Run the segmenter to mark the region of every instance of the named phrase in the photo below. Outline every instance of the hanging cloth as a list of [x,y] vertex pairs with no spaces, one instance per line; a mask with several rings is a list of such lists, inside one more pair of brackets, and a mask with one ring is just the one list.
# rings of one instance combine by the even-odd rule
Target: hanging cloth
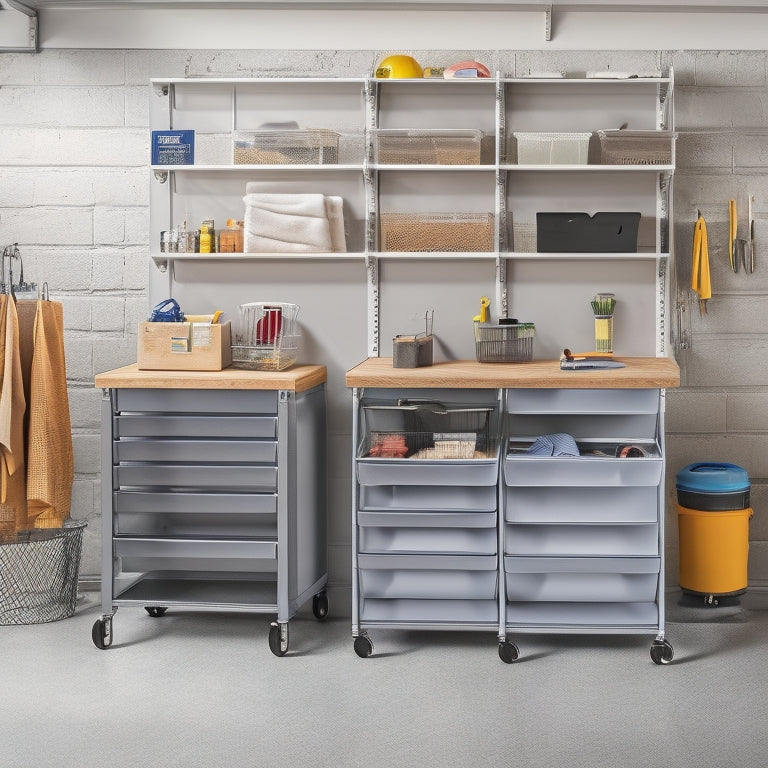
[[711,298],[711,284],[706,223],[703,216],[699,215],[694,230],[692,257],[691,287],[699,296],[699,309],[702,316],[707,314],[707,300]]
[[15,534],[19,530],[27,528],[27,512],[25,495],[24,422],[26,406],[19,352],[19,328],[15,301],[11,295],[1,294],[0,299],[0,534]]
[[33,346],[29,385],[29,402],[27,452],[27,497],[28,513],[37,528],[61,527],[69,515],[74,474],[74,466],[63,339],[63,310],[60,302],[38,300],[34,319]]

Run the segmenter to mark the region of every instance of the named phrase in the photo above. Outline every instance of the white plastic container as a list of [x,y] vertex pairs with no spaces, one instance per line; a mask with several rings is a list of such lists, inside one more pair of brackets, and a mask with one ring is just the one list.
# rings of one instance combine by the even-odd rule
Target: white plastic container
[[592,134],[585,132],[566,133],[550,132],[513,132],[517,147],[517,164],[587,164],[589,144]]

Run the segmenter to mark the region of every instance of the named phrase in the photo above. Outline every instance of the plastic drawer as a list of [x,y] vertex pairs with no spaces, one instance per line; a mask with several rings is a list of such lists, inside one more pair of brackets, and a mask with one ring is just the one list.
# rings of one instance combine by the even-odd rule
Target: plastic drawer
[[360,619],[366,625],[380,624],[384,626],[416,627],[421,626],[448,626],[454,628],[475,628],[482,627],[491,630],[498,629],[498,605],[496,599],[476,600],[443,599],[439,600],[419,599],[369,599],[362,600]]
[[632,628],[655,633],[659,629],[659,613],[657,604],[652,600],[645,602],[614,603],[610,602],[597,603],[579,602],[508,602],[506,608],[506,627],[512,630],[520,629],[562,632],[574,630],[603,634],[613,628],[621,629]]
[[456,599],[493,599],[497,593],[497,557],[493,555],[401,555],[359,554],[358,565],[361,597],[369,598]]
[[115,467],[113,485],[119,490],[127,487],[168,488],[186,488],[220,490],[248,490],[260,492],[275,492],[277,488],[277,466],[191,465],[155,464],[132,464]]
[[658,521],[658,489],[653,486],[632,486],[619,489],[612,487],[571,487],[545,486],[541,487],[519,486],[505,486],[503,490],[505,497],[505,518],[508,523],[653,523]]
[[268,441],[242,440],[203,440],[126,438],[113,443],[113,455],[116,462],[143,461],[154,461],[199,463],[203,462],[214,463],[263,463],[274,464],[277,460],[277,443],[273,440]]
[[495,528],[440,528],[382,527],[362,526],[359,532],[359,551],[365,553],[405,553],[466,554],[470,555],[497,554],[498,538]]
[[419,510],[463,511],[472,513],[494,511],[497,506],[497,493],[495,484],[478,486],[450,486],[438,485],[430,486],[408,485],[369,485],[360,487],[360,509],[385,509],[414,511]]
[[273,416],[224,416],[176,415],[155,414],[151,416],[135,414],[124,414],[113,417],[113,437],[117,439],[124,437],[134,437],[183,438],[187,437],[204,438],[275,438],[277,434],[277,418]]
[[487,512],[472,512],[405,510],[400,511],[382,510],[366,510],[358,512],[357,520],[360,526],[375,527],[458,528],[491,528],[496,529],[497,511]]
[[276,569],[277,541],[245,541],[148,538],[113,539],[114,554],[120,559],[120,568],[122,572],[174,571],[248,573],[261,572]]
[[242,537],[277,537],[277,495],[272,493],[256,494],[119,491],[113,494],[114,534],[140,536],[221,536],[229,538]]
[[278,394],[277,390],[226,390],[117,388],[114,402],[115,412],[159,412],[188,414],[200,413],[271,414],[277,414]]
[[483,486],[496,486],[498,479],[498,457],[489,459],[461,460],[443,460],[431,461],[425,460],[360,458],[356,460],[358,481],[362,485],[406,485]]
[[659,391],[655,389],[508,389],[506,406],[509,413],[595,414],[599,415],[616,414],[656,414],[659,409]]
[[507,601],[625,602],[653,602],[656,598],[660,565],[660,558],[559,558],[506,556],[504,560]]
[[506,532],[505,553],[512,555],[546,556],[550,555],[573,556],[654,556],[659,554],[658,540],[660,531],[654,523],[645,525],[520,525],[508,526]]
[[627,486],[659,486],[664,461],[659,457],[618,458],[581,456],[577,457],[540,457],[520,455],[504,460],[504,479],[507,486],[563,486],[567,487],[600,486],[622,487]]

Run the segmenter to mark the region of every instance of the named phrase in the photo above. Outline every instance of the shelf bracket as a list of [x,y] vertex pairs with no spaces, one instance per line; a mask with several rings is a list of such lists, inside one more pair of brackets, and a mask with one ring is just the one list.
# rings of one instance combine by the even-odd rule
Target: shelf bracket
[[155,170],[154,173],[155,179],[160,183],[166,183],[168,179],[168,171]]
[[21,45],[17,47],[7,45],[0,45],[0,53],[39,53],[40,49],[39,44],[39,20],[38,11],[17,0],[0,0],[0,11],[7,10],[12,10],[27,16],[26,45]]

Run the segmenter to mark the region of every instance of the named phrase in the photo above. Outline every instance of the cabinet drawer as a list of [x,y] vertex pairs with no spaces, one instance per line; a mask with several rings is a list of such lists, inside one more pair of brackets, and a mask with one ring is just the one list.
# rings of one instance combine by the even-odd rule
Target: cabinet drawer
[[461,461],[457,460],[442,460],[434,461],[411,459],[381,459],[361,458],[356,461],[358,480],[361,485],[403,485],[488,486],[495,486],[498,478],[498,458]]
[[277,443],[273,440],[202,440],[127,438],[113,442],[113,459],[118,462],[145,461],[183,462],[194,463],[208,462],[247,463],[253,462],[275,464],[277,459]]
[[497,557],[490,555],[394,555],[360,554],[358,560],[361,595],[365,598],[459,599],[493,599],[497,592]]
[[595,486],[657,486],[660,482],[663,463],[662,457],[615,458],[582,456],[576,457],[539,457],[522,455],[507,458],[504,462],[504,479],[507,486],[563,486],[572,487]]
[[505,554],[515,555],[546,556],[552,555],[571,556],[658,556],[658,527],[654,524],[637,525],[511,525],[506,527]]
[[277,414],[278,392],[275,390],[225,390],[185,389],[166,389],[120,388],[115,391],[115,411],[119,413],[132,412],[157,412],[191,414],[199,413]]
[[507,601],[628,602],[653,602],[656,598],[660,562],[660,558],[555,558],[517,557],[507,556],[504,560]]
[[494,511],[497,506],[497,489],[495,484],[478,486],[451,486],[437,485],[431,486],[409,485],[369,485],[360,487],[360,509],[417,510],[484,512]]
[[113,539],[114,553],[120,560],[120,572],[174,571],[259,573],[276,569],[277,545],[276,541],[246,541],[174,539],[156,538]]
[[277,418],[273,416],[216,416],[156,414],[151,416],[135,414],[124,414],[113,417],[113,436],[118,439],[122,437],[169,438],[275,438],[277,434]]
[[503,490],[505,501],[505,519],[512,523],[592,523],[599,522],[630,523],[652,523],[658,521],[658,489],[654,486],[633,486],[621,488],[609,487],[507,486]]
[[496,529],[496,511],[486,512],[462,512],[405,510],[401,511],[379,510],[359,511],[357,517],[359,526],[374,527],[404,527],[427,528],[491,528]]
[[121,489],[131,487],[180,488],[222,490],[248,490],[258,492],[275,492],[277,488],[277,469],[274,465],[261,467],[223,465],[217,466],[203,465],[143,464],[126,464],[113,468],[114,476],[114,488]]
[[657,413],[659,408],[659,391],[655,389],[508,389],[507,394],[507,411],[511,413],[530,414],[534,413],[577,414],[648,414]]
[[363,526],[359,532],[359,550],[364,553],[409,553],[460,554],[477,555],[487,554],[496,555],[498,547],[498,537],[495,528],[424,528],[402,527],[377,527]]
[[153,536],[185,536],[239,538],[277,537],[277,495],[271,494],[204,493],[119,491],[113,494],[114,535]]

